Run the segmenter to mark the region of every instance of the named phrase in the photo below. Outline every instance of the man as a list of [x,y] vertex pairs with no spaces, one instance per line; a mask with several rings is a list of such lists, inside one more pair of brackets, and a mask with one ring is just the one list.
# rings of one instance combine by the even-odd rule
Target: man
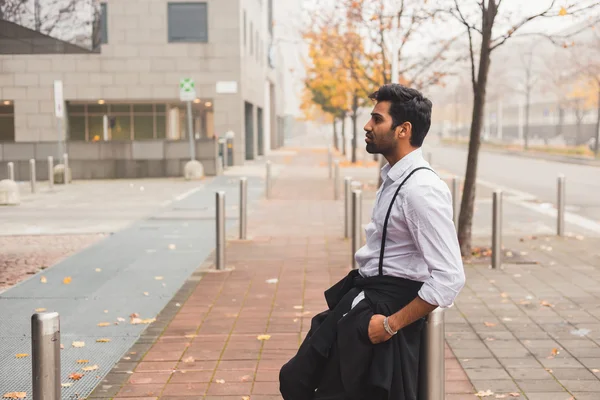
[[280,370],[280,390],[285,400],[324,399],[332,400],[357,399],[416,400],[418,392],[418,371],[421,332],[426,316],[436,308],[450,306],[464,285],[465,279],[459,246],[452,218],[452,200],[448,187],[433,171],[423,157],[421,147],[430,127],[432,103],[416,90],[397,84],[387,84],[370,96],[376,103],[365,129],[366,150],[372,154],[382,154],[389,163],[381,171],[383,183],[378,191],[371,220],[366,229],[367,242],[354,256],[360,267],[324,293],[329,309],[313,318],[310,331],[296,355]]

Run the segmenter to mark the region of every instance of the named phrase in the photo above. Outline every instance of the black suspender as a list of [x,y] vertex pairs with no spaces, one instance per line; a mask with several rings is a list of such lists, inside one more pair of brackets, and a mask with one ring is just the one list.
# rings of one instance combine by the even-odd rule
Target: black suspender
[[[385,244],[387,235],[387,226],[389,218],[393,205],[398,194],[400,190],[406,181],[416,172],[424,169],[429,170],[435,173],[436,172],[427,167],[418,167],[411,171],[407,177],[401,182],[396,191],[391,201],[385,218],[383,227],[381,247],[379,261],[379,275],[382,276],[383,274],[383,261],[385,248]],[[380,194],[383,195],[383,192]]]

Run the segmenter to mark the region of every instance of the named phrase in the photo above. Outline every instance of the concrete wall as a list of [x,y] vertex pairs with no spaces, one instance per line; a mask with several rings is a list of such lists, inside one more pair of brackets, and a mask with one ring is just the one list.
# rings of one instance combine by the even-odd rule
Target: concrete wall
[[[208,8],[208,43],[168,43],[167,7],[169,0],[106,0],[108,15],[108,44],[102,45],[101,54],[67,55],[0,55],[0,100],[14,100],[16,142],[39,142],[56,140],[56,122],[53,112],[53,80],[63,80],[65,100],[94,101],[101,99],[107,101],[179,101],[178,83],[181,78],[194,78],[199,98],[213,100],[215,134],[222,135],[229,130],[235,131],[236,165],[243,162],[243,119],[243,102],[245,97],[254,104],[261,104],[264,78],[263,68],[251,57],[242,54],[241,2],[254,2],[249,10],[256,10],[260,0],[206,0]],[[237,94],[216,94],[217,81],[237,81],[239,90]]]
[[[185,163],[189,160],[189,145],[187,141],[152,140],[146,141],[85,142],[79,141],[67,142],[69,158],[69,165],[72,169],[73,179],[103,179],[126,178],[165,177],[182,177]],[[48,180],[48,169],[47,156],[53,156],[55,165],[59,163],[57,155],[57,147],[56,143],[35,142],[31,143],[0,143],[0,179],[7,177],[7,162],[13,162],[15,167],[15,180],[29,180],[29,159],[36,159],[36,174],[38,180]],[[203,165],[206,176],[217,175],[217,148],[216,141],[212,139],[204,139],[196,141],[196,157]]]

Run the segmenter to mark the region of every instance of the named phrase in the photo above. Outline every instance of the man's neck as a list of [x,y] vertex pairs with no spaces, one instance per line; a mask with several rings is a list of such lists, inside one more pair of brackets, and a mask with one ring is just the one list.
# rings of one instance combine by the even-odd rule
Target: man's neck
[[418,149],[417,147],[412,147],[412,146],[405,149],[399,149],[399,151],[394,154],[390,155],[385,155],[384,157],[388,162],[390,166],[391,167],[392,167],[398,162],[409,154]]

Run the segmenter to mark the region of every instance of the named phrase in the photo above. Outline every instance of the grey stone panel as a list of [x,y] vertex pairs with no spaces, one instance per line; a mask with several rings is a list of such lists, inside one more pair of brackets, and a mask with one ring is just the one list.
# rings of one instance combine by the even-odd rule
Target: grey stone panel
[[11,161],[28,160],[35,157],[35,143],[5,143],[3,147],[3,159],[6,161]]
[[164,157],[164,141],[136,141],[132,143],[132,158],[135,160],[162,160]]
[[102,143],[96,143],[80,141],[73,141],[68,143],[68,147],[69,161],[74,160],[101,160],[101,149]]

